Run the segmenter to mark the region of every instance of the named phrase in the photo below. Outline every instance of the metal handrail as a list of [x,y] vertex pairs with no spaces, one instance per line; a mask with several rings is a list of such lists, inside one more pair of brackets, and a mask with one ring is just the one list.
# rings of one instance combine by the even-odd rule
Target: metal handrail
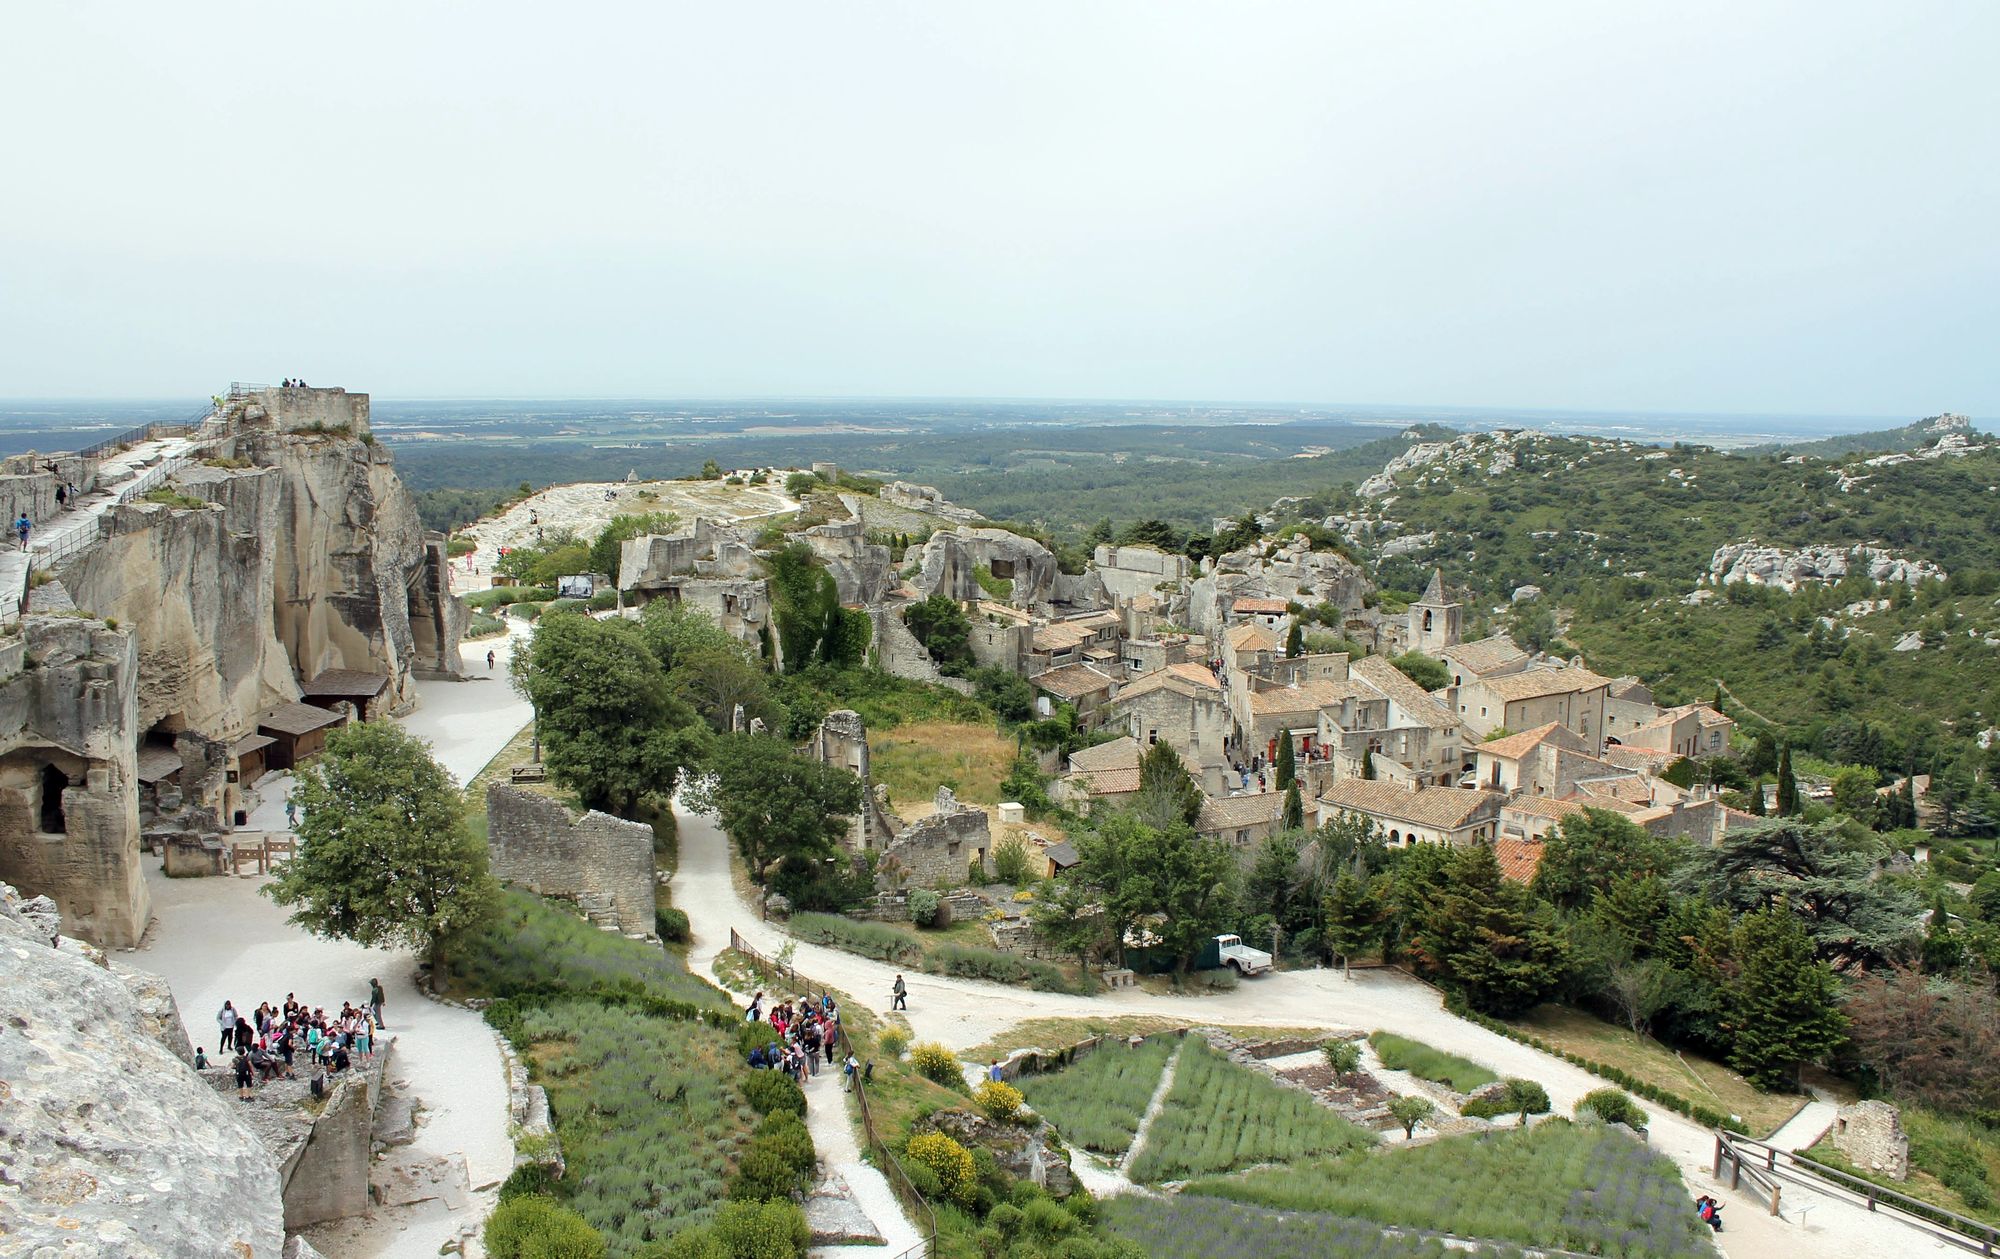
[[1776,1215],[1778,1177],[1821,1191],[1840,1191],[1863,1199],[1870,1213],[1883,1213],[1938,1239],[1990,1256],[2000,1252],[2000,1226],[1967,1217],[1802,1155],[1754,1139],[1717,1130],[1716,1135],[1715,1175],[1720,1179],[1724,1165],[1750,1173],[1753,1179],[1768,1185],[1772,1196],[1772,1213]]
[[[893,1191],[919,1214],[922,1239],[918,1244],[885,1259],[933,1259],[937,1252],[937,1226],[935,1212],[910,1180],[905,1170],[876,1130],[867,1097],[863,1072],[857,1068],[853,1077],[854,1092],[870,1147],[874,1150]],[[730,947],[748,959],[752,965],[775,982],[781,980],[798,990],[811,1001],[831,994],[823,986],[816,990],[811,980],[800,975],[794,968],[766,957],[753,947],[732,927],[730,931]],[[844,1023],[836,1023],[836,1031],[844,1058],[855,1057]]]

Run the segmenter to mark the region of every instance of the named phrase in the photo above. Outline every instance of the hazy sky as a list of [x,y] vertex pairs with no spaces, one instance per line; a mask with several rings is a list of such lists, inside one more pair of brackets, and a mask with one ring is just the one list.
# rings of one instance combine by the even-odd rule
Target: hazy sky
[[0,396],[203,396],[230,380],[302,376],[394,397],[847,394],[1176,398],[1921,415],[1948,408],[1992,418],[2000,402],[2000,2],[1472,3],[827,3],[115,3],[13,3],[0,14],[0,96],[9,177],[0,189]]

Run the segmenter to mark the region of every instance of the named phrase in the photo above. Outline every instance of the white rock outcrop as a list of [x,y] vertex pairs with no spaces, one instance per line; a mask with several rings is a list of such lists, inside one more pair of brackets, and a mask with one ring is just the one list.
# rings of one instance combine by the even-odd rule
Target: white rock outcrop
[[1927,580],[1943,580],[1948,574],[1931,561],[1901,556],[1875,544],[1854,545],[1816,544],[1794,549],[1764,545],[1753,540],[1720,546],[1712,557],[1709,576],[1714,585],[1723,586],[1739,582],[1776,586],[1789,591],[1806,582],[1837,582],[1856,572],[1876,582],[1901,582],[1914,585]]
[[279,1259],[284,1242],[279,1172],[271,1156],[222,1096],[150,1034],[147,1020],[124,983],[85,949],[66,939],[51,948],[43,926],[25,921],[11,888],[0,884],[0,1223],[0,1253],[78,1259]]

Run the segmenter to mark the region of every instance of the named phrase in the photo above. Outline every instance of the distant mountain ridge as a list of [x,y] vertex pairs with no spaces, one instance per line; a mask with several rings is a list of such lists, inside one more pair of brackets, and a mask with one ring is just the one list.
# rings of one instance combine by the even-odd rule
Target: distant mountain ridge
[[1886,453],[1919,450],[1935,444],[1944,437],[1955,434],[1971,438],[1978,436],[1967,416],[1948,412],[1926,418],[1898,428],[1839,435],[1817,440],[1794,443],[1779,443],[1747,448],[1736,453],[1752,455],[1770,454],[1801,455],[1823,458],[1837,458],[1854,453]]

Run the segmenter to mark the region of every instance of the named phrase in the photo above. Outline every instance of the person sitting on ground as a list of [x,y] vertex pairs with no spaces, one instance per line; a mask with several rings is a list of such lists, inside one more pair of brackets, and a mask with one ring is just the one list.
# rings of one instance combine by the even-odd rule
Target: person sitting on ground
[[193,1065],[196,1070],[205,1070],[209,1068],[210,1064],[205,1052],[205,1048],[197,1045]]

